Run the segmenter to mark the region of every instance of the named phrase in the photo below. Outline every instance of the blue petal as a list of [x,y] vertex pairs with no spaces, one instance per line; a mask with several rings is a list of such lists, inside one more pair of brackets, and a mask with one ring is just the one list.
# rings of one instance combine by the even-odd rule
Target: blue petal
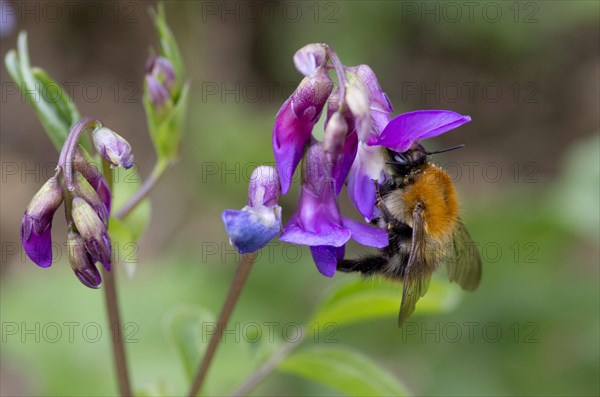
[[226,231],[230,238],[231,243],[233,244],[237,251],[243,254],[258,251],[269,243],[280,232],[280,223],[274,222],[270,225],[265,225],[258,216],[249,210],[243,210],[225,210],[222,215],[222,219],[225,225]]

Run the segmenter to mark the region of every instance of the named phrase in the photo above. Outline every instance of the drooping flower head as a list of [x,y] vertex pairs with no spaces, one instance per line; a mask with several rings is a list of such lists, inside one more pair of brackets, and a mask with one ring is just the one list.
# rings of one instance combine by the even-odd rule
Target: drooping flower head
[[108,234],[111,194],[106,180],[95,164],[93,165],[78,145],[79,137],[86,131],[91,130],[94,144],[98,153],[114,166],[131,167],[134,161],[129,144],[121,137],[101,124],[98,120],[84,118],[75,124],[65,142],[59,158],[56,174],[48,180],[32,200],[24,214],[21,229],[21,237],[25,251],[31,260],[41,267],[50,267],[52,262],[51,227],[54,214],[61,204],[65,202],[68,231],[67,245],[71,266],[77,278],[87,287],[96,288],[102,283],[100,274],[95,266],[95,262],[101,262],[108,271],[111,267],[111,242]]

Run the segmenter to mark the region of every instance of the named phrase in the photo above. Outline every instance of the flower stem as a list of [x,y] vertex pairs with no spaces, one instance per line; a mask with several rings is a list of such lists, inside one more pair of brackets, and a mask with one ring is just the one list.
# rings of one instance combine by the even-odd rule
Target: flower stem
[[115,217],[118,219],[123,219],[133,211],[136,207],[152,190],[166,169],[169,163],[163,160],[159,160],[155,165],[151,174],[144,182],[140,188],[131,199],[120,208]]
[[[107,308],[109,324],[112,336],[112,344],[113,354],[117,378],[120,394],[123,397],[133,396],[129,376],[126,353],[121,332],[122,328],[121,324],[116,282],[114,271],[107,271],[103,269],[103,274],[105,303]],[[110,165],[106,160],[102,159],[103,172],[109,187],[112,191],[113,180]]]
[[103,269],[103,275],[105,299],[112,338],[112,346],[115,366],[119,388],[120,396],[125,397],[133,396],[129,376],[126,353],[121,332],[122,329],[118,301],[116,282],[114,271],[107,271]]
[[58,167],[64,169],[64,177],[67,189],[71,191],[75,189],[72,180],[73,170],[72,172],[73,158],[80,138],[83,132],[90,128],[98,128],[103,124],[98,120],[85,117],[80,120],[72,127],[59,156]]
[[302,342],[306,334],[305,330],[303,327],[300,339],[296,341],[292,342],[289,341],[284,344],[260,367],[249,377],[244,382],[236,391],[232,393],[232,397],[237,397],[246,396],[276,369],[278,365],[294,351]]
[[239,264],[235,275],[230,287],[227,297],[220,314],[217,326],[217,331],[212,336],[209,342],[206,352],[200,365],[188,396],[193,397],[197,396],[203,384],[209,368],[211,364],[220,341],[235,306],[257,255],[255,252],[248,254],[244,254]]

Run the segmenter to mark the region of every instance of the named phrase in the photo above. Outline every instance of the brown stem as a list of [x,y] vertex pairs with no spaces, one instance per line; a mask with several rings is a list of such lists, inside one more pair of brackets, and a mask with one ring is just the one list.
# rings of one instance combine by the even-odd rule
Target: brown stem
[[122,330],[117,293],[116,281],[114,271],[109,271],[103,270],[103,277],[105,296],[105,301],[108,313],[109,324],[112,336],[112,345],[114,360],[120,395],[120,396],[125,397],[133,396],[129,376],[126,353],[121,332]]
[[[107,271],[103,269],[103,274],[105,303],[107,308],[109,324],[112,336],[112,345],[114,361],[119,389],[120,397],[128,397],[133,396],[130,381],[125,348],[121,332],[122,328],[121,323],[116,282],[114,271]],[[103,172],[111,191],[113,186],[112,173],[109,162],[102,159]]]
[[197,396],[203,384],[210,366],[214,357],[216,350],[219,345],[222,336],[248,276],[252,266],[256,258],[256,253],[244,254],[239,264],[235,275],[229,290],[227,297],[220,314],[217,326],[217,331],[212,336],[209,342],[206,352],[200,365],[188,396],[193,397]]

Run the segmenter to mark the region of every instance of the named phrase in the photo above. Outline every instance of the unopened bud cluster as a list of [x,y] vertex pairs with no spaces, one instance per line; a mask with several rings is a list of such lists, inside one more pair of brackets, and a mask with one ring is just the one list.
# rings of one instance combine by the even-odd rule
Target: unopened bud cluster
[[133,165],[133,157],[129,143],[123,138],[103,125],[98,120],[82,119],[72,129],[61,152],[56,172],[34,196],[24,214],[21,229],[21,237],[25,251],[31,260],[39,266],[45,268],[52,264],[52,244],[51,232],[53,217],[58,208],[64,203],[68,229],[67,243],[69,250],[69,261],[76,276],[86,287],[97,288],[101,282],[101,276],[95,264],[100,261],[107,271],[111,269],[111,242],[107,231],[111,206],[111,193],[107,182],[102,173],[92,164],[90,158],[77,143],[81,134],[91,128],[95,149],[111,166],[128,168]]

